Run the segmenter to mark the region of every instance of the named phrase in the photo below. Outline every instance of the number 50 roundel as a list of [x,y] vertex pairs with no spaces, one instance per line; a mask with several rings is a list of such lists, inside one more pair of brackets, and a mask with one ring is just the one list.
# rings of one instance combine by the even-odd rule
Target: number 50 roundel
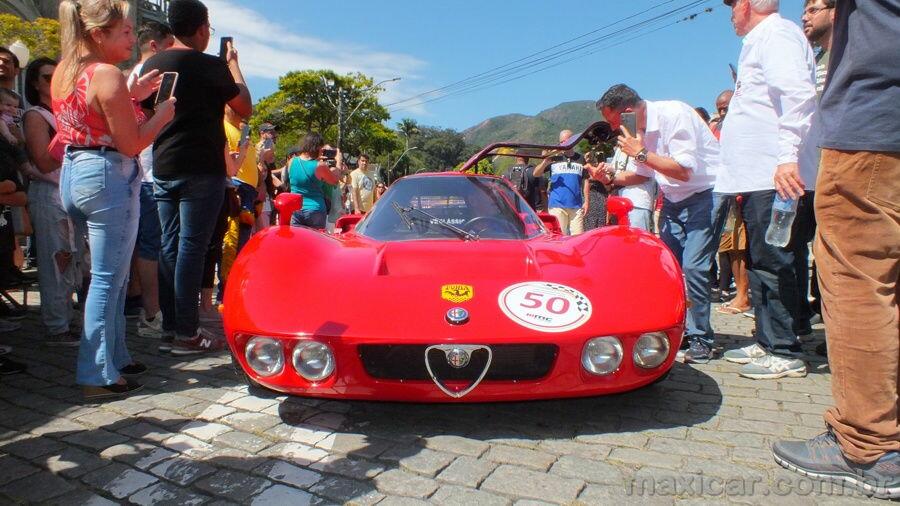
[[557,333],[576,329],[588,321],[592,313],[591,303],[582,293],[570,287],[553,283],[537,282],[525,282],[509,286],[500,293],[498,300],[501,310],[514,322],[524,327],[543,332]]

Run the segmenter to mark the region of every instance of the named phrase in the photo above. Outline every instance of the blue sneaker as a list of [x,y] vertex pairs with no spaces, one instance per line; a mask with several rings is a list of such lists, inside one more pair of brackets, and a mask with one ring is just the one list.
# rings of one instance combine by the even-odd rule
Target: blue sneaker
[[808,441],[778,441],[773,446],[774,457],[777,463],[790,470],[809,477],[852,487],[864,494],[883,499],[893,499],[900,498],[900,452],[888,452],[872,464],[858,464],[845,458],[833,433],[830,430]]

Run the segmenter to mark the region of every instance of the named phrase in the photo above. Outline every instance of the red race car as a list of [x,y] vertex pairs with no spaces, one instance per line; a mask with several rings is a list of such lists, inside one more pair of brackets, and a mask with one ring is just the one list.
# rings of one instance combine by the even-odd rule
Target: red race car
[[[627,226],[628,199],[610,198],[608,207],[621,223],[574,236],[560,236],[554,217],[535,213],[509,183],[497,177],[456,172],[409,176],[395,182],[365,217],[347,216],[338,221],[339,232],[331,234],[303,227],[275,226],[256,234],[241,252],[230,273],[225,294],[224,327],[238,369],[248,383],[284,393],[317,397],[425,402],[476,402],[590,396],[628,391],[659,381],[669,372],[682,339],[686,305],[681,271],[672,253],[654,235]],[[299,205],[298,195],[282,194],[277,202],[282,224]]]

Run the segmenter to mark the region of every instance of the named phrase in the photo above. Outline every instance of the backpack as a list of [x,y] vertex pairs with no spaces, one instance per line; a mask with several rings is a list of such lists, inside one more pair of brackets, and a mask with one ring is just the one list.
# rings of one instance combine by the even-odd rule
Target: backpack
[[521,165],[514,165],[509,169],[506,177],[517,191],[524,197],[528,195],[528,180],[526,172],[529,168],[529,167]]

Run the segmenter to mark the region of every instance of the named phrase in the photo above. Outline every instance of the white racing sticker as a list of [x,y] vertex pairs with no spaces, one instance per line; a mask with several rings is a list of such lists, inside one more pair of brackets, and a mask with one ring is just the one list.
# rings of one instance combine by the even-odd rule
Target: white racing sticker
[[524,327],[543,332],[557,333],[576,329],[588,321],[592,313],[592,306],[587,297],[573,288],[553,283],[539,282],[523,282],[508,287],[501,292],[498,298],[499,307],[512,321]]

